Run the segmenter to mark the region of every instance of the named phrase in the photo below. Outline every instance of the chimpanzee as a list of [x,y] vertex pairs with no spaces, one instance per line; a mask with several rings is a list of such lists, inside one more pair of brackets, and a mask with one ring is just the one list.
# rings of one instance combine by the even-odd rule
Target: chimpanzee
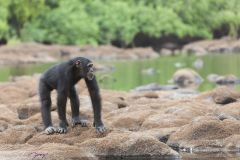
[[[94,72],[94,68],[93,64],[89,59],[82,57],[77,57],[68,61],[58,64],[54,66],[49,69],[41,76],[39,84],[39,90],[41,105],[41,110],[43,122],[45,127],[45,131],[47,134],[60,133],[66,133],[68,124],[66,117],[66,106],[67,98],[69,98],[71,106],[72,114],[72,126],[79,124],[84,127],[87,125],[87,121],[79,117],[79,104],[80,106],[78,95],[74,86],[79,80],[83,78],[85,80],[90,96],[92,103],[94,116],[94,120],[93,124],[98,132],[101,133],[105,132],[106,130],[103,123],[101,119],[101,98],[99,93],[99,89]],[[57,89],[57,106],[58,114],[60,121],[58,128],[54,128],[52,124],[51,115],[51,99],[50,94],[53,89]]]

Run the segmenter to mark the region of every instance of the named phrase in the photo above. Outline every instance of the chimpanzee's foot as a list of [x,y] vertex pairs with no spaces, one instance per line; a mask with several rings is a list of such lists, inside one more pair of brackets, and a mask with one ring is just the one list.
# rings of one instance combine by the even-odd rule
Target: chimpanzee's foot
[[56,131],[56,133],[63,134],[67,132],[67,128],[59,127],[58,127]]
[[44,132],[46,133],[44,134],[51,135],[49,134],[54,134],[57,130],[55,127],[51,126],[50,126],[46,128]]
[[107,131],[107,130],[103,125],[101,126],[95,127],[98,134],[99,133],[103,133]]
[[107,131],[107,130],[102,122],[98,122],[98,123],[93,122],[93,125],[96,129],[97,133],[103,133]]
[[82,119],[78,116],[79,117],[73,117],[72,120],[72,125],[73,127],[79,124],[83,127],[87,127],[87,120],[86,119]]
[[61,119],[59,126],[56,131],[56,133],[63,134],[67,132],[67,130],[68,122],[65,120],[66,121],[62,120]]

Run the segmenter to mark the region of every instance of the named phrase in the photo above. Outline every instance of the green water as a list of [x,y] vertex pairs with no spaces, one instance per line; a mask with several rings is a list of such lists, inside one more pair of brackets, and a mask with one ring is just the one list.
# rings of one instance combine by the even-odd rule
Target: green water
[[[118,90],[129,90],[141,85],[155,82],[159,83],[163,85],[168,84],[168,80],[170,80],[173,74],[178,68],[182,68],[187,67],[195,69],[199,73],[204,79],[204,81],[198,90],[203,91],[208,90],[213,88],[216,86],[213,84],[208,82],[206,78],[208,74],[215,73],[221,75],[229,74],[233,74],[240,77],[240,54],[230,54],[228,55],[208,55],[200,58],[204,62],[203,68],[199,69],[194,68],[193,63],[199,57],[191,56],[160,57],[160,58],[149,60],[137,60],[117,61],[97,62],[109,66],[113,66],[115,69],[111,72],[98,72],[97,76],[99,81],[100,87],[102,88]],[[7,81],[10,76],[21,75],[30,75],[36,73],[41,73],[50,67],[53,63],[51,64],[44,64],[26,65],[6,67],[0,67],[0,81]],[[154,69],[155,73],[152,75],[142,73],[142,71],[150,68]]]
[[[125,61],[108,62],[108,64],[113,64],[116,68],[115,72],[109,73],[107,75],[108,78],[100,83],[103,88],[108,88],[118,90],[128,90],[140,85],[156,82],[163,85],[168,83],[174,73],[179,67],[175,67],[180,65],[180,68],[188,67],[194,69],[203,77],[204,81],[199,88],[200,91],[203,91],[211,89],[215,87],[215,84],[211,83],[206,79],[209,74],[214,73],[221,75],[229,74],[233,74],[240,77],[240,55],[235,54],[233,55],[210,55],[199,58],[194,56],[189,56],[167,57],[161,57],[157,59],[147,60]],[[199,69],[195,69],[193,65],[193,62],[198,59],[202,59],[203,63],[204,63],[203,68]],[[142,71],[149,68],[154,68],[157,74],[151,75],[143,74]],[[102,74],[98,77],[101,79]]]

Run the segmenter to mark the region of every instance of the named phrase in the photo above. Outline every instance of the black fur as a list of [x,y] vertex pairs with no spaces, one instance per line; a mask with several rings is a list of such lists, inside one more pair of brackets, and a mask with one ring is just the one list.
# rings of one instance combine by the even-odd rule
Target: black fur
[[86,84],[88,88],[92,102],[94,117],[94,125],[98,132],[104,132],[105,130],[103,123],[101,119],[101,99],[97,82],[95,76],[93,78],[93,69],[90,60],[82,57],[78,57],[65,62],[63,62],[52,67],[45,72],[42,76],[40,80],[39,86],[39,90],[41,105],[41,109],[42,117],[45,128],[52,127],[51,113],[51,99],[50,95],[52,90],[57,89],[57,105],[58,113],[60,121],[59,128],[60,128],[59,133],[65,133],[67,128],[68,124],[66,117],[66,106],[67,98],[71,99],[70,100],[72,113],[72,119],[73,125],[80,124],[83,126],[86,126],[86,120],[82,120],[79,116],[79,100],[78,95],[74,86],[81,79],[85,79]]

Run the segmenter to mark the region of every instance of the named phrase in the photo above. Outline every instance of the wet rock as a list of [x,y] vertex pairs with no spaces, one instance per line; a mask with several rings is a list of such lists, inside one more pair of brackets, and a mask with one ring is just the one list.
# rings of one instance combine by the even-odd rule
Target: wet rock
[[188,53],[192,53],[198,55],[204,55],[208,53],[219,53],[223,54],[234,53],[239,53],[240,49],[240,40],[236,40],[229,38],[221,38],[223,39],[205,40],[197,41],[186,45],[183,47],[182,52]]
[[189,68],[183,68],[185,69],[180,69],[176,71],[173,75],[172,79],[175,84],[180,88],[193,88],[193,89],[198,87],[203,81],[202,77],[196,72],[193,70]]
[[208,75],[207,79],[211,82],[213,82],[217,84],[218,85],[224,85],[229,86],[239,84],[240,81],[238,77],[234,75],[231,74],[227,75],[223,75],[212,74]]
[[148,84],[136,87],[136,88],[132,90],[134,91],[140,92],[143,91],[150,91],[165,90],[173,90],[178,88],[177,86],[173,85],[168,85],[162,86],[156,83],[151,83],[149,84]]
[[156,70],[153,68],[146,68],[148,69],[144,69],[140,72],[145,75],[151,76],[156,74]]
[[171,134],[167,143],[168,145],[192,152],[211,152],[222,151],[224,148],[224,144],[223,139],[224,139],[235,134],[239,134],[240,132],[240,122],[235,120],[227,120],[221,121],[217,119],[206,117],[205,119],[203,118],[193,121],[189,124],[182,127],[177,131],[175,133]]
[[179,127],[173,127],[171,128],[157,128],[146,130],[140,130],[140,132],[146,134],[144,135],[149,135],[154,137],[158,139],[160,141],[164,143],[166,143],[168,140],[170,135],[175,132],[175,131],[179,129]]
[[129,132],[112,132],[107,136],[103,138],[97,139],[92,139],[84,142],[80,144],[80,146],[85,148],[96,155],[113,155],[118,156],[116,155],[123,156],[170,156],[177,157],[178,153],[174,151],[166,145],[164,143],[160,142],[156,139],[154,137],[146,135],[141,133]]
[[204,64],[203,60],[198,58],[198,59],[195,60],[192,65],[193,65],[194,68],[198,69],[202,69]]
[[82,149],[77,146],[73,146],[65,144],[57,143],[46,143],[44,144],[39,146],[38,144],[37,146],[25,144],[25,145],[20,144],[12,145],[5,145],[1,147],[0,156],[6,160],[18,160],[27,159],[25,160],[32,159],[37,159],[37,160],[41,159],[66,160],[66,159],[71,160],[97,160],[98,158],[91,153],[87,152],[87,151]]
[[165,56],[169,56],[173,54],[173,52],[171,50],[164,48],[160,50],[160,54]]
[[206,49],[203,47],[192,44],[188,44],[187,46],[186,44],[182,50],[183,53],[194,54],[200,56],[206,55],[207,53]]

